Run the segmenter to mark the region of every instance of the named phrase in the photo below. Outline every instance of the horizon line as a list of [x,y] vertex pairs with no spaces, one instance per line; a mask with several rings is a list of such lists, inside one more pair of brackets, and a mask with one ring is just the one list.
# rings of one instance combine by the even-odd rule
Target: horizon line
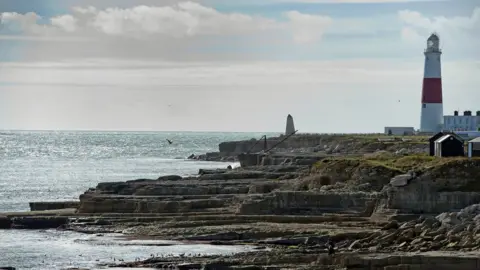
[[116,129],[112,130],[80,129],[0,129],[0,133],[3,132],[140,132],[144,133],[150,132],[173,133],[231,133],[283,133],[285,132],[273,131],[217,131],[207,130],[195,131],[189,130],[191,131],[173,130],[124,130]]
[[[245,133],[243,134],[252,133],[264,133],[277,134],[284,135],[285,132],[281,131],[210,131],[206,130],[202,131],[194,131],[156,130],[102,130],[80,129],[75,129],[71,130],[65,129],[60,129],[56,130],[52,129],[0,129],[0,133],[11,132],[77,132],[92,133],[96,132],[115,133],[165,133]],[[385,134],[381,131],[377,132],[372,131],[370,132],[320,132],[306,131],[302,132],[300,131],[296,134],[312,134],[327,135],[331,134],[335,135],[344,134],[354,135]]]

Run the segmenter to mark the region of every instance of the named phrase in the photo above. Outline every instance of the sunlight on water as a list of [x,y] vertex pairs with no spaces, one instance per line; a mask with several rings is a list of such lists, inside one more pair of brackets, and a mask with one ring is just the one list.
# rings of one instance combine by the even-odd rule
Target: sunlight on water
[[[68,132],[64,133],[54,132],[24,132],[4,133],[0,137],[0,206],[0,212],[13,211],[28,211],[28,201],[37,201],[75,200],[82,193],[89,188],[94,187],[100,182],[110,182],[131,180],[141,178],[156,178],[160,176],[169,174],[186,175],[196,174],[200,168],[225,168],[229,165],[236,165],[228,163],[189,161],[183,160],[192,154],[201,154],[218,151],[218,144],[223,141],[259,138],[261,134],[249,133],[131,133],[111,132],[107,133],[93,132]],[[175,142],[171,145],[167,144],[167,137]]]
[[128,261],[133,261],[137,258],[146,259],[153,254],[157,256],[171,256],[203,254],[215,255],[220,254],[231,254],[241,252],[251,251],[252,247],[242,246],[185,245],[170,241],[129,241],[118,239],[113,235],[95,236],[63,231],[50,230],[42,231],[0,230],[0,238],[2,242],[2,252],[0,256],[2,266],[6,265],[16,267],[20,269],[48,269],[52,270],[73,267],[94,267],[99,264],[112,263],[121,259]]
[[[35,201],[77,200],[79,195],[89,188],[94,187],[100,182],[121,181],[143,178],[156,178],[168,174],[185,175],[196,174],[200,168],[225,168],[229,165],[239,166],[238,164],[190,161],[184,159],[190,155],[218,151],[219,142],[259,138],[264,134],[246,133],[185,133],[123,132],[1,132],[0,137],[0,212],[29,210],[28,202]],[[53,270],[71,267],[93,267],[99,263],[108,263],[115,257],[133,261],[136,257],[145,258],[153,253],[166,254],[197,253],[220,254],[244,251],[247,247],[195,245],[156,246],[151,241],[127,243],[123,240],[110,237],[98,237],[69,232],[0,230],[0,266],[13,266],[19,269]],[[167,138],[173,141],[172,145],[168,145]]]

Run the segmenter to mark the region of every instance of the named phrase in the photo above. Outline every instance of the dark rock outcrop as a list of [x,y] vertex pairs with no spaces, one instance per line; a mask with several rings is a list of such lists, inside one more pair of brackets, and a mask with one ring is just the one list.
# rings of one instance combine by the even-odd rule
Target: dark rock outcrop
[[0,229],[10,229],[12,225],[12,223],[11,219],[5,216],[0,216]]
[[79,205],[79,201],[62,201],[60,202],[30,202],[29,204],[31,212],[32,211],[37,211],[54,210],[72,208],[78,208]]
[[28,216],[23,217],[12,217],[12,228],[19,229],[46,229],[57,228],[64,225],[68,224],[69,220],[67,217],[58,217]]

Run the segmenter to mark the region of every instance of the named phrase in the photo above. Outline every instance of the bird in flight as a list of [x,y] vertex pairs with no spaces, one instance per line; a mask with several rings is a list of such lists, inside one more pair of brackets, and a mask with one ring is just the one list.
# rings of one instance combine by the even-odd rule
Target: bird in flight
[[168,139],[167,139],[166,138],[167,141],[170,145],[174,143],[170,140]]

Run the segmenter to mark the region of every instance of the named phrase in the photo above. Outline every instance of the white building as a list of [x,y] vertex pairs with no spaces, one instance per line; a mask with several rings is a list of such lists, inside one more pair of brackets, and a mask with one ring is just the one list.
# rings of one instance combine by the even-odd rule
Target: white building
[[474,139],[469,141],[468,144],[468,157],[472,158],[473,157],[480,157],[480,137],[478,137]]
[[444,115],[444,125],[443,130],[450,131],[480,131],[480,111],[478,111],[473,116],[471,111],[464,111],[463,115],[459,115],[458,111],[454,111],[454,115]]
[[415,131],[414,127],[385,127],[385,134],[390,135],[402,136],[403,135],[414,135]]

